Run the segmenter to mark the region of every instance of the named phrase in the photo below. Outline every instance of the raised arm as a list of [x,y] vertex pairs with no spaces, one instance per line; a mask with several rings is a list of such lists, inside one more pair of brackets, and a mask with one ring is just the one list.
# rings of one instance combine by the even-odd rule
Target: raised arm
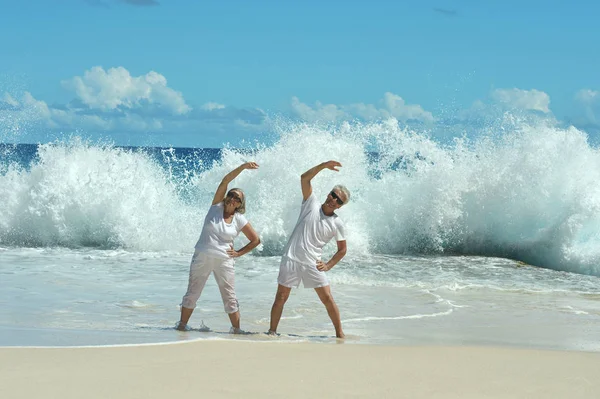
[[254,162],[246,162],[227,174],[222,180],[219,185],[215,193],[213,200],[212,205],[216,205],[224,200],[226,195],[229,183],[234,179],[245,169],[256,169],[260,166]]
[[324,169],[328,169],[338,172],[338,168],[342,166],[339,162],[331,160],[331,161],[324,162],[308,170],[301,175],[301,184],[304,202],[312,194],[312,190],[311,181],[318,173]]

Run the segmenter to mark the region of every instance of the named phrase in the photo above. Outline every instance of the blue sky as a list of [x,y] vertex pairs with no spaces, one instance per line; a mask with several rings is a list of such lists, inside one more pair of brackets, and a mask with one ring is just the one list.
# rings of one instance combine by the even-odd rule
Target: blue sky
[[567,122],[596,135],[600,125],[600,53],[596,48],[600,37],[599,2],[466,0],[441,1],[270,1],[96,0],[29,1],[13,2],[0,2],[0,141],[43,142],[73,132],[86,136],[110,138],[118,144],[216,147],[258,137],[270,129],[268,121],[274,114],[311,122],[338,122],[349,119],[373,121],[393,117],[402,123],[433,125],[445,119],[469,123],[469,115],[488,112],[490,108],[530,112]]

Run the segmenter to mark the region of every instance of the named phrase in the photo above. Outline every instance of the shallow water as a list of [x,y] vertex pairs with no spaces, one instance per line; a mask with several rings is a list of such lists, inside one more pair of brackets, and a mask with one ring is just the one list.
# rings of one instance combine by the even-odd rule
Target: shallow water
[[[178,318],[180,300],[186,289],[190,254],[162,252],[131,252],[115,250],[27,249],[2,248],[0,254],[0,346],[66,346],[134,344],[200,339],[268,340],[282,342],[336,342],[333,329],[326,312],[313,290],[301,288],[292,291],[279,327],[280,337],[267,337],[270,309],[276,288],[279,257],[246,256],[238,259],[236,266],[236,283],[242,318],[242,328],[252,334],[235,336],[228,334],[229,326],[214,279],[210,278],[190,322],[195,331],[177,332],[173,327]],[[498,345],[600,351],[600,291],[597,277],[547,270],[504,259],[479,257],[349,256],[329,272],[335,299],[341,312],[347,343],[403,345],[424,344],[457,345]],[[199,331],[204,322],[213,332]]]

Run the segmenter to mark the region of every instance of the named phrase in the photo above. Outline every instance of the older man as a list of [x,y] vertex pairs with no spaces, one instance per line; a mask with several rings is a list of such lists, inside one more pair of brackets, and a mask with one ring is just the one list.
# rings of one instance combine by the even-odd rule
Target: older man
[[[341,164],[336,161],[329,161],[320,164],[306,171],[301,177],[301,185],[303,196],[303,201],[299,218],[285,249],[281,262],[278,280],[278,288],[272,308],[269,333],[275,334],[286,302],[293,287],[298,287],[301,281],[305,288],[314,288],[321,301],[325,306],[334,326],[337,338],[344,338],[339,311],[331,293],[329,281],[325,273],[338,263],[346,255],[346,242],[344,226],[340,218],[335,212],[350,200],[350,192],[343,185],[336,185],[328,194],[324,203],[320,204],[312,191],[311,180],[321,171],[325,169],[337,171]],[[322,249],[334,236],[337,243],[337,251],[327,263],[322,261]]]

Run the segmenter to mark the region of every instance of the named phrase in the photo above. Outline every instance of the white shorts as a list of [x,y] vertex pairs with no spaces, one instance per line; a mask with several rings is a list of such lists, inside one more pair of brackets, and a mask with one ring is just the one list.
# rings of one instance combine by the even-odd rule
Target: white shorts
[[187,291],[182,300],[181,306],[190,309],[194,309],[209,276],[213,273],[221,294],[224,306],[225,312],[229,314],[237,312],[239,308],[235,293],[235,289],[234,258],[224,259],[208,255],[202,252],[196,251],[191,261],[188,287]]
[[308,265],[297,262],[285,256],[283,256],[281,261],[278,279],[278,284],[282,285],[289,288],[298,287],[302,281],[304,288],[317,288],[330,285],[330,284],[325,272],[319,271],[315,265]]

